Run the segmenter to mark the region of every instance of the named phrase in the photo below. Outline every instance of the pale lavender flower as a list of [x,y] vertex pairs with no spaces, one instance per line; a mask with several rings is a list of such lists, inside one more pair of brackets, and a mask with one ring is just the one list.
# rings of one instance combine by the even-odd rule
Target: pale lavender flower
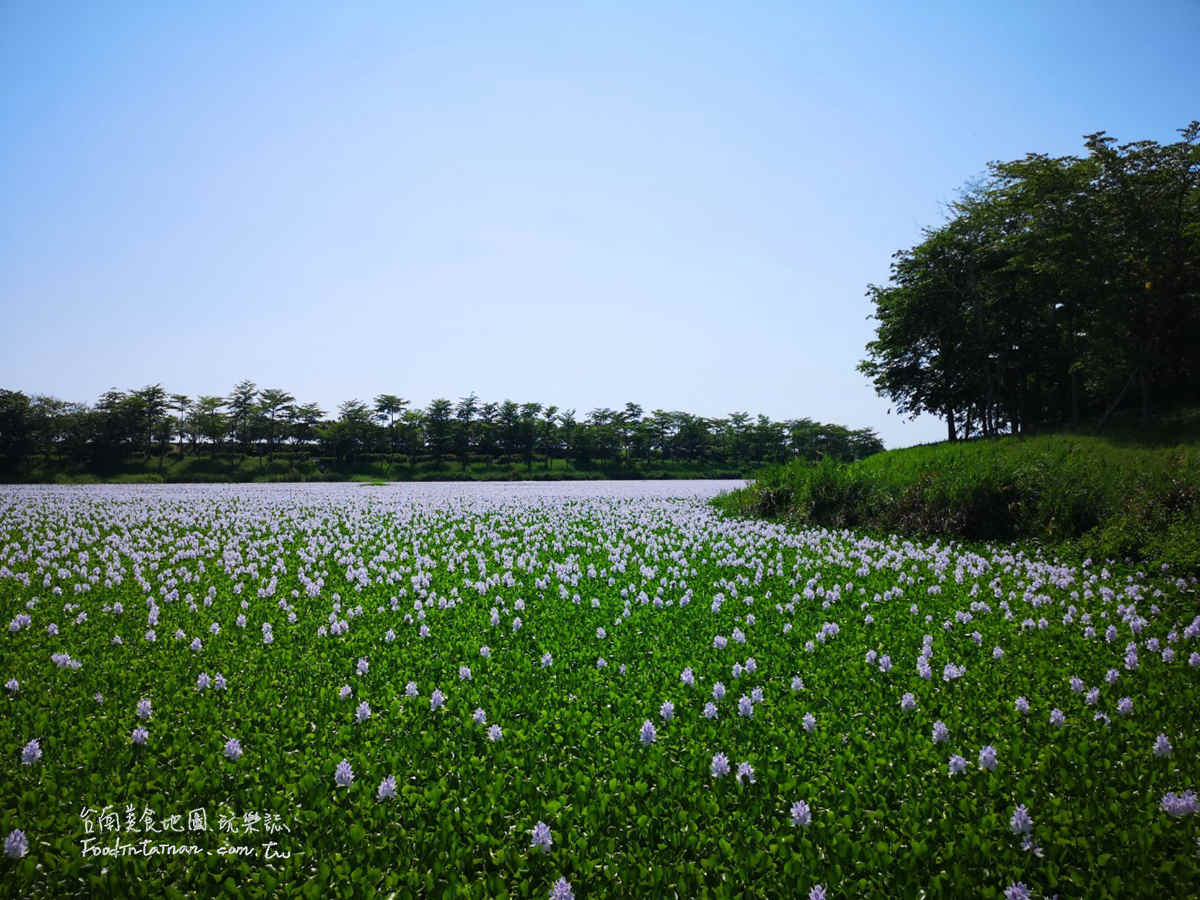
[[368,660],[365,658],[359,658],[356,665],[356,675],[363,676],[368,672],[369,668]]
[[1062,727],[1065,723],[1065,716],[1062,710],[1057,708],[1055,708],[1051,711],[1049,720],[1051,725]]
[[885,673],[889,672],[892,667],[892,663],[890,655],[884,654],[879,659],[879,663],[878,665],[880,672]]
[[142,697],[137,706],[136,713],[139,719],[146,720],[150,719],[152,715],[151,700]]
[[1099,696],[1099,692],[1098,688],[1091,688],[1085,695],[1085,703],[1090,706],[1094,706],[1098,702]]
[[566,877],[560,877],[551,888],[549,896],[550,900],[575,900],[571,883],[564,878]]
[[15,679],[10,679],[5,683],[5,687],[10,693],[14,694],[19,691],[19,682]]
[[356,722],[361,723],[371,716],[371,712],[369,705],[366,701],[362,701],[356,709]]
[[1130,697],[1123,697],[1118,701],[1117,708],[1118,713],[1125,717],[1133,714],[1133,703]]
[[995,747],[991,745],[986,745],[980,750],[979,757],[979,765],[981,770],[993,771],[997,765],[997,755]]
[[350,685],[346,684],[341,687],[339,691],[339,699],[344,700],[350,697],[352,693],[352,689]]
[[1161,808],[1171,816],[1176,818],[1195,813],[1200,806],[1197,801],[1197,797],[1193,790],[1188,790],[1178,795],[1173,792],[1166,793],[1161,802]]
[[520,617],[515,617],[512,623],[512,630],[514,633],[520,630],[522,626],[522,621]]
[[804,683],[802,678],[798,675],[793,677],[791,683],[791,688],[794,693],[804,689]]
[[28,851],[28,842],[25,833],[19,829],[15,829],[6,836],[4,847],[6,855],[10,858],[17,859],[24,857]]
[[486,645],[481,646],[479,653],[481,657],[488,660],[491,656],[491,649]]
[[190,645],[190,649],[194,652],[199,652],[202,648],[202,641],[197,637],[192,640]]
[[660,708],[660,714],[664,721],[669,721],[672,719],[674,712],[674,705],[669,701],[664,701]]
[[1193,667],[1200,667],[1200,652],[1192,652],[1189,656],[1189,665]]
[[208,689],[211,685],[211,678],[207,673],[203,672],[198,675],[196,687],[196,692],[201,692]]
[[730,770],[730,764],[725,754],[718,752],[713,757],[711,763],[711,773],[714,778],[722,777],[728,774]]
[[753,767],[747,762],[740,762],[735,776],[740,785],[745,777],[751,784],[755,783],[755,775]]
[[865,662],[869,665],[874,665],[878,659],[878,655],[877,651],[873,649],[869,649],[865,655]]
[[553,657],[550,652],[546,652],[541,658],[541,666],[544,668],[551,667],[553,663]]
[[739,663],[734,663],[731,670],[732,676],[735,680],[739,679],[743,671],[743,666]]
[[415,697],[419,695],[417,684],[411,681],[406,684],[405,691],[407,697]]
[[395,630],[389,628],[384,636],[385,642],[390,643],[394,642],[396,638]]
[[239,739],[234,738],[229,738],[224,747],[224,754],[227,759],[234,761],[240,759],[243,754]]
[[599,670],[605,668],[608,664],[605,658],[601,657],[598,657],[596,663],[596,668]]
[[757,671],[757,664],[754,657],[748,657],[745,662],[743,668],[745,672],[752,674]]
[[[419,637],[423,639],[428,638],[431,632],[427,624],[422,623],[419,628]],[[514,632],[519,626],[519,618],[514,623]]]
[[94,696],[93,698],[97,705],[102,705],[104,701],[104,698],[102,694],[98,692]]
[[213,679],[213,686],[215,690],[225,690],[228,684],[222,673],[217,673]]
[[486,712],[481,708],[475,708],[473,715],[473,721],[478,725],[482,725],[486,724]]
[[1026,806],[1023,804],[1017,806],[1010,820],[1010,827],[1013,834],[1030,834],[1032,829],[1033,823]]
[[1027,700],[1024,696],[1019,696],[1015,701],[1014,706],[1016,710],[1021,713],[1028,713],[1030,706]]
[[825,889],[821,884],[816,884],[810,890],[808,900],[827,900],[827,895]]
[[713,686],[712,693],[714,700],[722,700],[726,693],[726,689],[722,682],[717,681]]
[[531,848],[540,848],[544,851],[548,850],[553,842],[552,834],[548,825],[542,821],[538,821],[532,831]]
[[936,744],[944,742],[948,739],[948,729],[944,722],[940,721],[936,721],[933,726],[932,737],[932,741]]
[[377,801],[381,801],[394,797],[396,790],[396,781],[394,775],[389,775],[383,779],[377,789]]
[[900,703],[902,710],[908,711],[914,709],[917,705],[915,696],[910,692],[906,692],[902,697]]
[[443,706],[445,701],[445,698],[442,692],[438,689],[434,689],[433,694],[432,692],[430,705],[431,711],[435,711]]
[[713,645],[714,643],[714,648],[719,650],[724,649],[727,645],[727,640],[724,636],[718,635],[714,637]]
[[959,755],[955,754],[949,758],[949,770],[951,775],[961,773],[967,768],[967,763],[965,759]]
[[1115,683],[1119,677],[1119,671],[1116,669],[1110,669],[1106,671],[1105,679],[1106,683],[1111,684]]
[[38,762],[42,756],[39,740],[35,738],[29,741],[22,749],[22,763],[25,765],[32,765]]
[[739,698],[738,707],[739,715],[749,718],[753,716],[753,701],[748,697],[743,695]]
[[704,718],[714,719],[718,717],[718,711],[716,705],[710,701],[705,704],[703,711]]
[[750,696],[752,701],[757,704],[764,701],[764,695],[763,688],[760,686],[752,689]]
[[607,635],[606,630],[602,627],[597,627],[596,632],[596,637],[601,640],[605,639]]
[[641,727],[640,737],[641,741],[644,745],[648,745],[654,742],[657,736],[655,727],[651,721],[645,720]]
[[1031,896],[1028,888],[1021,882],[1016,882],[1005,889],[1004,896],[1005,900],[1030,900]]
[[811,822],[811,811],[807,803],[801,800],[795,802],[791,808],[791,817],[793,826],[808,827]]
[[498,741],[502,738],[503,734],[501,727],[497,724],[493,724],[489,728],[487,733],[488,739],[494,742]]
[[694,674],[691,668],[687,667],[683,671],[681,675],[681,680],[684,685],[691,687],[695,684]]
[[335,772],[335,782],[338,787],[348,787],[354,779],[352,768],[348,760],[344,759],[337,765]]
[[[464,665],[459,667],[458,674],[461,681],[470,681],[472,678],[472,673],[470,668]],[[545,664],[545,660],[543,658],[543,664]]]
[[144,745],[148,738],[148,731],[144,727],[138,726],[132,731],[132,743],[139,745]]
[[1172,747],[1167,736],[1161,732],[1157,737],[1153,749],[1155,756],[1163,758],[1171,755]]
[[806,713],[803,718],[802,723],[806,732],[811,733],[816,729],[817,723],[815,717],[810,713]]

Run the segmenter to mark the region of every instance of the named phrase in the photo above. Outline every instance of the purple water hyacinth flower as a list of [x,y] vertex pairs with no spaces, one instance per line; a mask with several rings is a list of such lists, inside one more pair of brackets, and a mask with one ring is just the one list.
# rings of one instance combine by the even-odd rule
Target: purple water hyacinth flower
[[714,719],[718,717],[718,711],[716,706],[712,701],[707,701],[703,709],[703,714],[705,718]]
[[150,699],[143,698],[137,703],[136,714],[139,719],[146,720],[150,719],[152,715],[152,707]]
[[42,755],[39,740],[35,738],[30,740],[22,749],[22,763],[27,766],[35,764],[41,759]]
[[351,765],[348,760],[344,759],[338,763],[335,769],[335,784],[339,787],[347,787],[354,781],[354,775]]
[[727,645],[727,639],[721,635],[714,636],[713,642],[714,648],[719,650],[724,649]]
[[133,744],[144,745],[148,738],[148,731],[144,727],[138,726],[133,730],[131,739]]
[[367,659],[364,657],[358,659],[356,666],[356,673],[359,677],[365,675],[369,670],[369,664]]
[[743,671],[743,666],[739,663],[734,663],[731,670],[732,676],[735,680],[739,679]]
[[756,704],[764,701],[764,695],[763,688],[760,686],[752,689],[750,696],[752,702]]
[[606,668],[608,664],[606,659],[602,657],[598,657],[596,663],[596,668],[599,670]]
[[996,645],[993,649],[992,654],[994,659],[999,660],[1003,658],[1004,652],[1002,648]]
[[738,705],[738,711],[740,716],[749,718],[753,716],[753,701],[748,697],[743,695],[739,698]]
[[719,701],[726,695],[726,689],[722,682],[717,681],[713,686],[712,693],[713,699]]
[[541,658],[541,667],[546,668],[551,667],[553,663],[553,655],[549,652],[545,652]]
[[482,725],[486,724],[486,712],[481,708],[476,708],[473,713],[473,721],[478,725]]
[[417,684],[411,681],[406,684],[405,689],[406,696],[411,697],[415,697],[419,695]]
[[369,705],[366,701],[362,701],[358,706],[355,713],[357,723],[361,723],[371,716],[371,710]]
[[431,711],[435,711],[444,706],[445,698],[442,692],[438,689],[434,689],[431,695],[430,705]]
[[202,641],[197,637],[192,640],[190,645],[190,649],[194,652],[198,652],[202,650]]
[[694,674],[691,668],[687,666],[681,674],[681,680],[683,684],[690,687],[694,685],[695,681]]
[[1161,808],[1171,816],[1177,818],[1195,813],[1200,806],[1197,801],[1197,797],[1194,791],[1187,790],[1180,794],[1169,792],[1164,795],[1161,802]]
[[[472,680],[472,674],[471,669],[467,666],[464,665],[459,667],[458,674],[461,681],[468,681]],[[543,665],[545,665],[545,661],[543,659]]]
[[102,705],[104,701],[104,698],[102,694],[98,692],[94,696],[93,698],[97,705]]
[[602,627],[596,627],[596,635],[597,639],[601,640],[605,639],[607,635],[606,630]]
[[1013,834],[1031,834],[1033,823],[1026,806],[1022,804],[1017,806],[1010,820],[1010,827]]
[[909,711],[915,708],[917,704],[915,696],[910,692],[906,692],[902,697],[900,703],[902,710]]
[[1099,696],[1099,692],[1098,688],[1093,688],[1088,690],[1084,698],[1086,704],[1093,707],[1098,702]]
[[751,784],[755,783],[755,775],[753,767],[747,762],[740,762],[738,766],[737,772],[735,777],[740,785],[745,777]]
[[805,651],[811,653],[815,651],[815,643],[811,640],[806,641],[804,647]]
[[808,827],[811,822],[811,811],[807,803],[801,800],[794,802],[791,808],[791,818],[793,826],[804,827]]
[[242,757],[243,753],[239,740],[235,738],[229,738],[224,746],[224,756],[231,761],[236,761]]
[[1124,716],[1130,716],[1133,712],[1133,703],[1130,697],[1123,697],[1118,701],[1117,708],[1118,713]]
[[1159,733],[1156,738],[1153,749],[1155,757],[1164,758],[1170,756],[1172,752],[1172,747],[1166,734]]
[[937,744],[945,742],[948,738],[949,734],[948,729],[944,722],[940,721],[936,721],[933,726],[932,735],[932,739],[933,743]]
[[997,765],[997,755],[995,747],[991,745],[986,745],[980,750],[979,757],[979,765],[981,770],[993,771]]
[[808,900],[827,900],[827,896],[826,891],[823,885],[817,884],[810,889]]
[[227,686],[226,678],[221,673],[217,673],[213,679],[213,686],[215,690],[225,690]]
[[669,721],[673,718],[674,710],[674,705],[669,701],[664,701],[660,708],[660,714],[664,721]]
[[549,896],[550,900],[575,900],[571,884],[565,877],[561,877],[552,885]]
[[1004,896],[1005,900],[1030,900],[1031,896],[1029,889],[1025,886],[1023,882],[1016,882],[1005,889]]
[[878,667],[881,673],[888,673],[892,667],[892,662],[890,655],[884,654],[879,659]]
[[19,690],[19,682],[15,679],[9,679],[5,684],[6,690],[13,694],[17,693]]
[[[523,623],[520,617],[515,617],[512,623],[512,630],[514,633],[518,631],[522,628]],[[423,630],[426,626],[422,626]]]
[[1189,656],[1188,662],[1190,666],[1195,667],[1200,667],[1200,652],[1192,652]]
[[395,797],[396,787],[396,781],[394,775],[389,775],[383,779],[377,789],[377,801],[381,801]]
[[207,673],[203,672],[197,676],[196,692],[202,692],[211,686],[211,678]]
[[346,684],[339,689],[339,699],[344,700],[350,697],[352,693],[352,689],[350,685]]
[[1030,707],[1027,699],[1023,696],[1019,696],[1014,703],[1014,707],[1018,713],[1028,713]]
[[6,836],[4,846],[5,852],[8,857],[12,859],[18,859],[24,857],[28,852],[28,841],[24,832],[19,829],[15,829]]
[[490,659],[492,652],[489,646],[484,645],[480,647],[479,653],[481,657],[485,659]]
[[951,775],[964,772],[967,766],[966,760],[961,755],[953,754],[949,760],[949,770]]
[[645,720],[641,726],[640,739],[643,745],[648,745],[656,741],[657,736],[655,727],[651,721]]
[[817,725],[815,717],[810,713],[806,713],[803,718],[802,723],[806,732],[811,733],[816,729]]
[[[421,623],[418,633],[420,638],[424,639],[429,637],[431,632],[427,624]],[[514,624],[514,632],[519,626],[519,618]]]
[[791,688],[794,693],[804,689],[804,683],[802,678],[798,675],[793,677],[791,683]]
[[1106,683],[1111,684],[1115,683],[1119,677],[1119,671],[1116,669],[1110,669],[1106,671],[1105,679]]
[[384,636],[385,642],[390,643],[394,642],[396,638],[395,630],[389,628]]
[[185,640],[186,636],[185,632],[181,629],[177,629],[173,637],[177,640]]
[[755,673],[757,669],[757,663],[754,657],[748,657],[743,665],[744,671],[751,674]]
[[540,848],[544,851],[548,851],[553,842],[551,830],[547,824],[539,820],[532,830],[530,848]]
[[1050,714],[1049,720],[1051,725],[1062,727],[1065,723],[1065,715],[1061,709],[1053,708]]
[[730,765],[728,759],[724,753],[719,752],[713,755],[711,762],[711,773],[714,778],[719,778],[727,775],[730,771]]
[[869,649],[865,655],[865,662],[869,665],[874,665],[878,658],[878,653],[873,649]]
[[493,742],[499,741],[504,736],[501,727],[497,724],[493,724],[488,728],[487,735],[488,739]]
[[1075,693],[1081,693],[1086,689],[1083,681],[1076,676],[1072,676],[1069,681],[1070,690]]

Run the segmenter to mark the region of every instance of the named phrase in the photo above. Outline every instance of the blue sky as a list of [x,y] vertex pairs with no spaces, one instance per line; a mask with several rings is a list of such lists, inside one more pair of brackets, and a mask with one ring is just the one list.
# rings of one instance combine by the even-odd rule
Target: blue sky
[[490,4],[180,4],[7,3],[0,7],[0,281],[0,386],[93,403],[101,391],[160,382],[171,392],[223,394],[244,377],[334,410],[341,401],[394,392],[424,407],[436,396],[543,401],[580,411],[630,402],[715,416],[738,410],[875,428],[890,447],[942,438],[938,420],[901,421],[854,369],[873,333],[866,284],[886,282],[891,254],[943,220],[943,206],[991,160],[1082,153],[1082,135],[1103,129],[1121,141],[1177,139],[1176,130],[1200,115],[1199,3]]

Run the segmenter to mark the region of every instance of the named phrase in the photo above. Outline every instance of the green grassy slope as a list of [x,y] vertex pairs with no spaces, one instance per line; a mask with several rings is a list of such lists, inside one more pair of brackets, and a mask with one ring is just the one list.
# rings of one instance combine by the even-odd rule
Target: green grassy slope
[[786,465],[761,471],[749,488],[719,497],[714,503],[728,513],[781,519],[798,524],[856,528],[982,540],[1039,540],[1095,556],[1154,560],[1195,571],[1200,569],[1200,435],[1177,432],[1174,439],[1128,433],[1118,438],[1060,434],[926,445],[878,454],[853,464]]

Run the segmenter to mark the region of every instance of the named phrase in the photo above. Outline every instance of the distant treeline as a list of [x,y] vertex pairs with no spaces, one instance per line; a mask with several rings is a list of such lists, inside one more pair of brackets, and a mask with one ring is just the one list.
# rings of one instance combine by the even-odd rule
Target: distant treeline
[[931,413],[946,420],[949,438],[1034,431],[1053,426],[1105,421],[1117,409],[1140,410],[1141,417],[1197,403],[1200,385],[1200,122],[1192,121],[1175,144],[1140,141],[1119,146],[1102,131],[1085,137],[1087,157],[1029,154],[1023,160],[988,164],[989,174],[951,205],[952,219],[939,228],[925,230],[923,243],[894,255],[890,285],[869,287],[878,326],[861,369],[902,414]]
[[369,404],[354,399],[341,404],[336,417],[330,417],[314,403],[301,404],[283,389],[262,389],[244,380],[227,396],[189,396],[169,393],[159,384],[129,391],[109,390],[93,405],[0,389],[0,470],[11,475],[64,471],[112,473],[131,460],[210,455],[326,460],[340,468],[368,458],[406,464],[458,462],[464,471],[469,464],[541,466],[549,470],[553,460],[631,468],[670,461],[717,464],[747,472],[760,464],[802,458],[853,461],[884,449],[875,432],[800,419],[778,422],[736,411],[723,418],[708,418],[678,411],[655,410],[647,415],[638,404],[628,403],[620,410],[596,408],[580,420],[574,410],[532,402],[481,402],[474,393],[455,402],[440,397],[421,410],[395,394],[380,394]]

